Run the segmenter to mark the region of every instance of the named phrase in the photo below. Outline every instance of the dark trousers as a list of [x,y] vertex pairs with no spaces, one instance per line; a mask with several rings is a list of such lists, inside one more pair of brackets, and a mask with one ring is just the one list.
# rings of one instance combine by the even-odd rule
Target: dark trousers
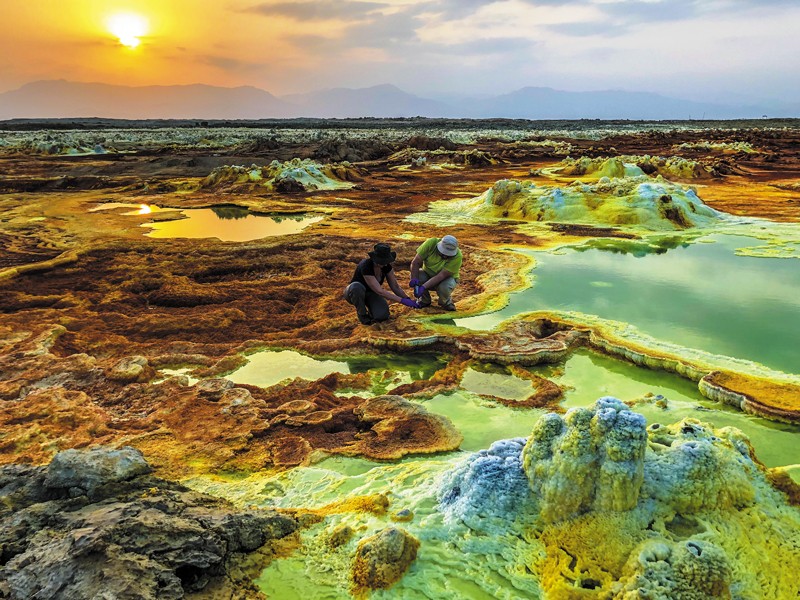
[[390,318],[389,307],[386,299],[374,293],[359,282],[353,282],[345,289],[344,296],[347,302],[355,306],[359,319],[370,318],[376,321],[384,321]]

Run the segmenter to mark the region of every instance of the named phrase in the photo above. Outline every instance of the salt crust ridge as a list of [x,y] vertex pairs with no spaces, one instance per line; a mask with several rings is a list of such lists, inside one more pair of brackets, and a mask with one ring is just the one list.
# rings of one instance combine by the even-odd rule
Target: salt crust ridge
[[614,178],[602,177],[595,183],[575,182],[565,187],[551,186],[506,179],[498,181],[488,190],[478,197],[464,200],[434,202],[430,206],[429,212],[411,216],[413,221],[493,222],[504,219],[532,222],[564,222],[591,225],[632,227],[653,231],[669,231],[708,227],[724,222],[728,216],[709,207],[697,196],[693,189],[672,183],[661,177],[651,178],[645,175]]
[[711,169],[695,161],[678,156],[667,157],[644,155],[622,155],[614,157],[590,157],[584,156],[577,158],[568,157],[552,167],[544,168],[538,172],[543,175],[576,176],[597,179],[604,177],[614,178],[629,177],[634,177],[657,174],[665,177],[672,177],[684,179],[693,179],[711,176]]

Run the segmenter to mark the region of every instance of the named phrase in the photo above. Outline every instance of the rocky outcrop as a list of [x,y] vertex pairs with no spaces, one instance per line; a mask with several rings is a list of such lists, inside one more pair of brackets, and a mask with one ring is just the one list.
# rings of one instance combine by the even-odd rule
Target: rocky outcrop
[[234,577],[231,570],[239,554],[254,551],[273,541],[284,538],[297,529],[296,519],[270,511],[239,511],[223,500],[192,492],[185,487],[149,476],[150,469],[140,452],[128,447],[117,449],[97,447],[87,451],[70,450],[58,454],[47,467],[9,465],[0,469],[0,596],[14,599],[61,598],[177,599],[204,588],[211,581],[228,596],[258,597],[250,579]]
[[406,170],[410,168],[440,168],[486,167],[499,163],[498,159],[489,153],[475,149],[462,151],[438,149],[430,150],[421,150],[414,148],[406,148],[390,155],[387,160],[388,164],[397,169]]
[[369,399],[357,407],[354,412],[364,426],[369,427],[352,447],[355,453],[379,459],[397,459],[411,453],[430,453],[456,450],[464,438],[447,417],[430,413],[420,404],[408,401],[400,396],[387,395]]

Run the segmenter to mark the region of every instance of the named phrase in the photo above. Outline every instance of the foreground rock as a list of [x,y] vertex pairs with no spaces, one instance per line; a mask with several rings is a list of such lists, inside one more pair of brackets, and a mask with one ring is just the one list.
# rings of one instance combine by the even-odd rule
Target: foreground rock
[[353,581],[357,589],[382,589],[389,588],[402,577],[416,558],[419,545],[419,541],[403,530],[395,528],[388,528],[370,537],[365,539],[359,544],[352,570]]
[[148,476],[149,467],[139,452],[128,447],[118,450],[95,448],[89,451],[67,451],[57,454],[48,467],[9,465],[0,469],[0,596],[14,599],[57,598],[174,599],[205,589],[228,598],[253,598],[260,594],[236,565],[239,555],[269,548],[269,544],[285,538],[297,529],[296,519],[270,511],[238,511],[226,501],[190,491],[183,486]]

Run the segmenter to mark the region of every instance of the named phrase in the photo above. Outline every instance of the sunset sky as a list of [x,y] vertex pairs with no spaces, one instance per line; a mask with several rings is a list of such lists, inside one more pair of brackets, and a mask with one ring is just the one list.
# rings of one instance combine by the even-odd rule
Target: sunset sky
[[[416,94],[439,97],[449,94],[496,94],[532,85],[575,91],[613,89],[657,92],[665,95],[702,100],[799,99],[800,91],[800,3],[796,0],[356,0],[261,1],[251,0],[0,0],[0,93],[39,79],[60,79],[134,85],[203,83],[225,86],[253,85],[279,95],[331,87],[364,87],[388,82]],[[120,13],[138,15],[148,30],[135,49],[124,46],[110,30],[109,20]]]

